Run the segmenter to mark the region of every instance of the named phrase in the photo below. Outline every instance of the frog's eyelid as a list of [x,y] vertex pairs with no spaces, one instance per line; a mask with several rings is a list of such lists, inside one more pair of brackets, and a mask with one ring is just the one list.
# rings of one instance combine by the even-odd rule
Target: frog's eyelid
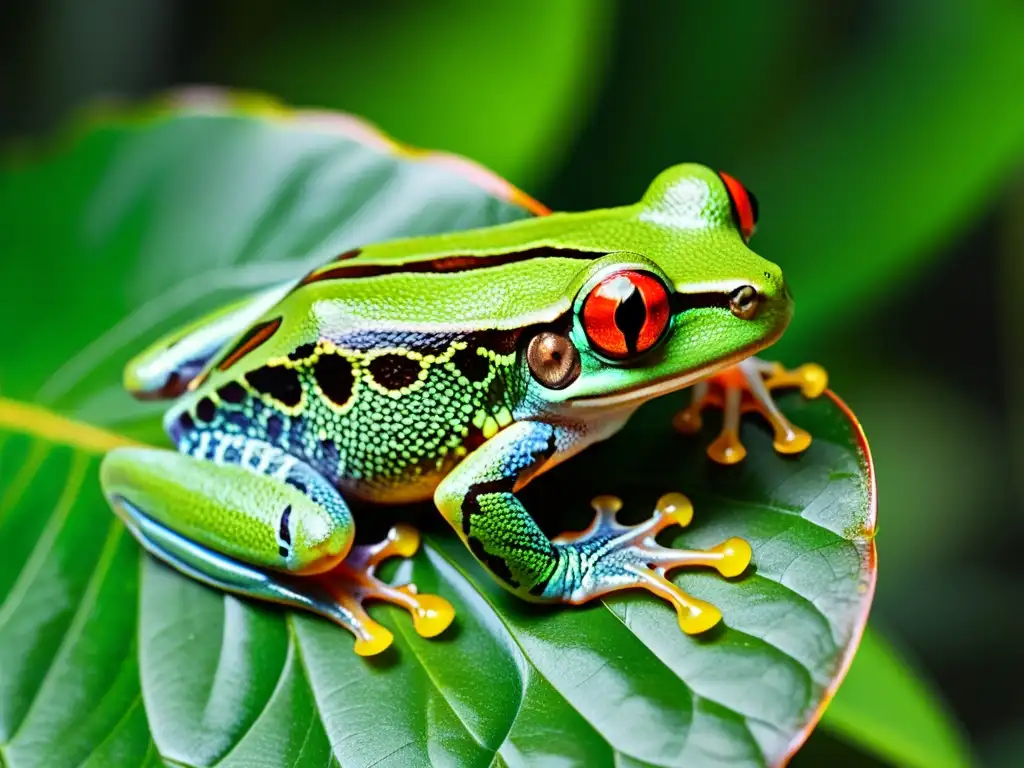
[[734,220],[745,241],[749,241],[755,231],[758,219],[759,207],[756,197],[737,180],[724,172],[719,171],[718,174],[727,189]]

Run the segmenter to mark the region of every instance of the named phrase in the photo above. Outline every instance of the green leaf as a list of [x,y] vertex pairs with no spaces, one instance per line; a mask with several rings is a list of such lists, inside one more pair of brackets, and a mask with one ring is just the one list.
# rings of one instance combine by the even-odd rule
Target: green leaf
[[[0,178],[2,212],[0,284],[7,289],[0,310],[2,327],[21,327],[25,317],[33,316],[33,333],[12,334],[5,343],[0,389],[6,396],[40,401],[91,423],[121,426],[154,410],[120,392],[120,370],[140,345],[203,311],[295,275],[352,247],[381,239],[499,223],[528,215],[519,204],[533,201],[487,170],[454,156],[434,155],[425,162],[408,162],[408,152],[364,124],[342,115],[318,112],[292,113],[267,98],[196,89],[173,97],[189,113],[170,120],[157,107],[132,119],[85,123],[68,137],[65,151],[30,164],[23,156]],[[35,311],[41,290],[61,313]],[[226,114],[231,105],[249,112],[248,116]],[[39,272],[44,257],[54,269]],[[18,292],[13,286],[23,286],[37,293]]]
[[[191,94],[186,108],[80,126],[55,153],[8,168],[0,178],[2,323],[8,329],[0,387],[0,542],[0,756],[11,766],[105,765],[164,760],[183,765],[531,765],[546,761],[588,765],[778,765],[800,746],[841,679],[866,619],[874,582],[874,490],[868,450],[854,418],[830,395],[807,403],[794,393],[782,399],[784,411],[816,437],[810,449],[797,458],[776,455],[764,424],[744,424],[748,460],[729,469],[712,465],[703,452],[717,425],[713,416],[698,440],[681,438],[668,427],[676,403],[665,398],[644,408],[622,433],[531,483],[523,499],[549,530],[578,530],[588,522],[588,499],[599,491],[623,497],[627,523],[648,517],[658,495],[683,490],[696,504],[695,522],[669,541],[698,548],[740,535],[754,546],[754,572],[730,581],[699,571],[674,577],[683,587],[723,609],[724,625],[699,638],[681,634],[673,610],[646,594],[624,593],[580,608],[539,607],[514,599],[488,577],[429,506],[392,512],[417,518],[427,532],[422,552],[390,574],[450,599],[458,612],[453,629],[431,641],[414,634],[407,615],[385,605],[371,612],[395,633],[394,651],[370,661],[353,654],[351,636],[323,620],[224,595],[179,575],[140,552],[101,499],[97,478],[98,457],[125,434],[160,442],[158,410],[131,401],[119,390],[119,368],[139,347],[174,324],[245,291],[300,274],[312,264],[371,239],[488,224],[527,215],[528,199],[491,176],[444,158],[396,154],[384,139],[337,116],[292,114],[266,101],[247,99],[248,113],[228,96]],[[360,526],[386,525],[390,518],[361,518]]]
[[863,637],[858,654],[843,685],[829,707],[822,721],[822,727],[835,733],[895,765],[910,768],[961,768],[972,763],[963,735],[953,723],[934,691],[922,680],[881,635],[869,628]]

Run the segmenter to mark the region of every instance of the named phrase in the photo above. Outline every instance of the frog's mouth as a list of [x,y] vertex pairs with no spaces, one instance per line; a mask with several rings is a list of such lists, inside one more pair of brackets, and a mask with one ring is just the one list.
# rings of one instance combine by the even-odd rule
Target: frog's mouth
[[732,355],[702,368],[675,375],[669,375],[644,384],[609,395],[602,395],[575,399],[569,402],[572,408],[603,409],[612,409],[639,405],[647,401],[688,387],[731,366],[736,364],[773,344],[781,336],[782,328],[778,333],[738,351]]

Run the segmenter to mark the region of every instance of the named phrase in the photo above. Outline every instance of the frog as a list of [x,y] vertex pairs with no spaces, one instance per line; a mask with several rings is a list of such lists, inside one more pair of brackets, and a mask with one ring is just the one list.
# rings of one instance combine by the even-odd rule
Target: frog
[[690,522],[694,507],[682,493],[665,492],[648,521],[633,525],[619,524],[620,498],[596,495],[593,521],[587,529],[548,538],[519,497],[526,484],[618,431],[643,403],[689,387],[695,396],[673,421],[681,432],[695,432],[707,407],[724,409],[722,434],[708,449],[709,457],[726,465],[744,459],[738,428],[741,413],[759,410],[774,427],[776,451],[798,454],[811,439],[780,412],[771,391],[796,385],[810,398],[825,389],[825,373],[815,365],[789,371],[756,355],[783,335],[795,307],[781,268],[749,248],[758,220],[757,198],[733,176],[687,162],[661,172],[637,203],[582,212],[558,212],[476,229],[408,237],[347,250],[298,278],[244,298],[161,338],[126,364],[123,384],[136,398],[168,400],[163,423],[173,447],[123,446],[105,454],[99,474],[108,503],[145,550],[188,576],[225,591],[317,613],[352,632],[356,654],[373,657],[391,646],[394,634],[366,612],[367,601],[384,601],[409,611],[416,633],[433,638],[446,630],[456,614],[447,599],[380,579],[376,569],[386,558],[412,558],[421,543],[416,528],[396,523],[380,543],[356,544],[353,506],[384,516],[395,506],[431,500],[479,564],[505,589],[526,601],[579,605],[623,589],[643,588],[673,605],[686,634],[705,633],[723,618],[718,608],[686,593],[668,577],[672,569],[701,566],[733,579],[749,569],[750,544],[736,536],[704,551],[665,547],[654,540],[661,529]]

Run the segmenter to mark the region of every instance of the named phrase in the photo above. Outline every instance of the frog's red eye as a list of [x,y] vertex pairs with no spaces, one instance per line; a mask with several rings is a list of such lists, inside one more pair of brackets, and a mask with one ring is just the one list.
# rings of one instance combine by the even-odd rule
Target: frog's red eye
[[724,172],[718,172],[726,187],[729,195],[734,219],[745,241],[749,241],[755,231],[758,219],[758,205],[757,198],[738,181]]
[[609,358],[622,359],[648,351],[658,342],[668,326],[670,315],[668,292],[661,280],[650,274],[637,271],[623,271],[608,276],[593,288],[583,303],[581,318],[583,329],[590,343],[601,353]]

